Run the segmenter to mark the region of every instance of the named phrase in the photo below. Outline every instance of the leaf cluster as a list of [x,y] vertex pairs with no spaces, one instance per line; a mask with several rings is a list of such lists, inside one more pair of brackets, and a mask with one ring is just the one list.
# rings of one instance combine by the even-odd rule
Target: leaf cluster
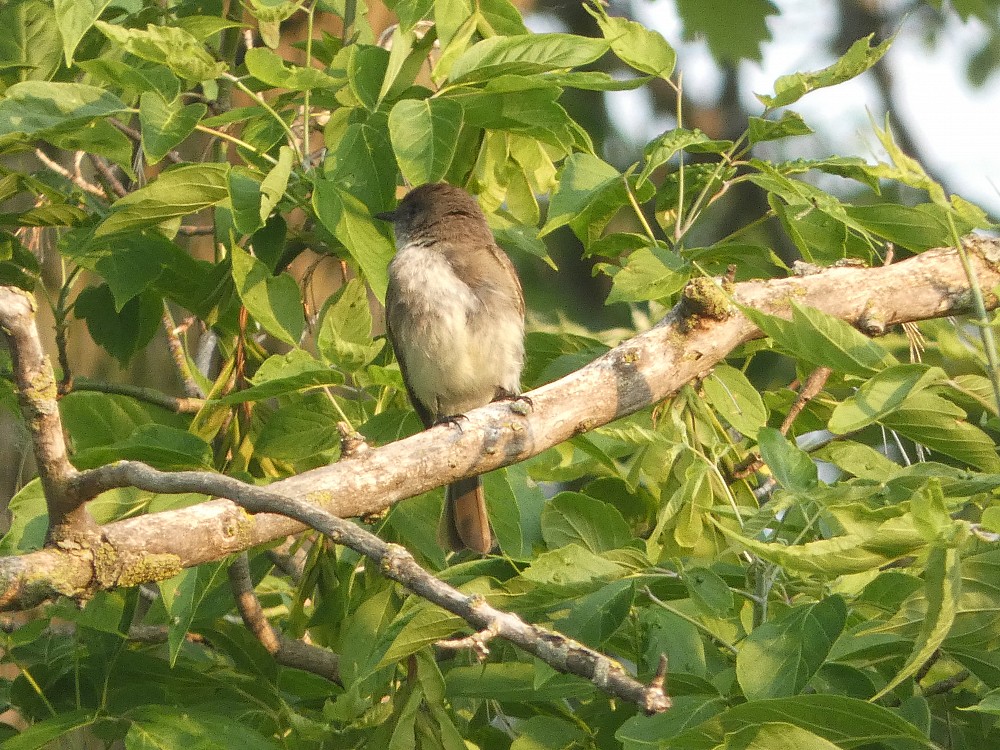
[[[152,604],[135,589],[99,593],[81,609],[62,604],[0,640],[19,676],[0,682],[0,695],[33,725],[4,744],[29,749],[78,732],[130,747],[478,747],[849,748],[989,747],[997,744],[1000,626],[997,410],[986,328],[941,320],[876,340],[812,309],[795,305],[790,320],[746,311],[766,335],[669,401],[484,478],[501,557],[446,559],[435,539],[440,493],[410,499],[370,524],[459,588],[613,655],[648,681],[666,653],[673,710],[652,718],[497,642],[482,666],[465,653],[436,658],[432,646],[463,627],[456,618],[386,581],[353,553],[311,536],[295,542],[305,571],[293,581],[260,549],[250,559],[258,594],[275,627],[341,654],[342,686],[276,663],[232,617],[233,603],[221,562],[162,581]],[[41,272],[26,229],[50,231],[65,272],[50,297],[58,325],[80,319],[96,343],[123,364],[154,341],[166,308],[192,317],[218,341],[212,377],[180,342],[192,383],[208,396],[196,415],[180,415],[130,396],[70,390],[59,405],[80,469],[129,458],[167,469],[210,468],[263,483],[337,460],[342,421],[378,445],[419,430],[371,304],[384,296],[391,235],[372,215],[393,207],[399,185],[447,180],[477,193],[499,240],[522,266],[550,260],[544,237],[570,231],[637,324],[659,315],[693,277],[727,274],[736,279],[781,277],[789,267],[762,239],[761,224],[776,224],[808,264],[874,263],[944,245],[987,222],[981,210],[941,189],[875,124],[887,158],[874,164],[854,157],[768,161],[763,144],[808,137],[812,130],[790,106],[811,91],[852,79],[877,63],[891,42],[861,39],[828,68],[783,76],[736,140],[718,140],[682,122],[648,142],[636,162],[622,169],[605,160],[561,101],[569,89],[597,99],[606,91],[676,83],[674,50],[661,34],[589,4],[595,36],[530,32],[508,0],[392,2],[400,23],[380,46],[355,0],[300,3],[251,0],[224,13],[221,2],[89,3],[15,0],[0,7],[0,18],[15,44],[0,69],[0,154],[86,152],[103,170],[29,169],[13,157],[0,166],[0,283],[35,289]],[[537,324],[527,338],[526,387],[548,383],[606,351],[622,334]],[[763,192],[767,213],[707,247],[691,239],[728,192],[745,188]],[[40,484],[33,480],[11,502],[12,525],[0,549],[14,555],[44,544],[46,517]],[[90,503],[98,522],[175,508],[206,499],[116,489]],[[692,33],[703,29],[713,49],[758,38],[771,3],[760,1],[750,29],[722,29],[710,3],[678,2]],[[320,304],[311,303],[313,269],[324,263],[343,273],[344,282]],[[788,426],[796,390],[819,367],[830,371],[825,384]],[[139,624],[157,626],[165,643],[129,644]],[[307,28],[295,55],[285,36],[292,20]],[[890,197],[901,185],[919,198],[910,206]],[[340,35],[313,28],[323,18],[337,18]],[[207,232],[207,248],[192,241],[191,223]],[[261,44],[243,48],[249,25]]]

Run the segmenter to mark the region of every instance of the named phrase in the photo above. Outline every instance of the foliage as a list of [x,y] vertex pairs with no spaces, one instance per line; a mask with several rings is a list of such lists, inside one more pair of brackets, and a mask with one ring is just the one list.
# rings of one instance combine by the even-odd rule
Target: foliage
[[[791,321],[755,315],[768,339],[751,344],[669,402],[598,430],[485,479],[502,556],[446,561],[434,540],[439,492],[404,502],[374,526],[455,585],[616,656],[647,681],[666,652],[673,710],[650,718],[497,642],[483,667],[464,654],[437,659],[432,646],[462,623],[387,582],[349,551],[313,540],[302,580],[290,581],[259,551],[250,562],[262,601],[278,628],[341,654],[342,689],[306,672],[277,666],[251,634],[225,617],[234,609],[222,564],[206,565],[160,584],[155,602],[133,589],[98,594],[82,608],[60,603],[1,639],[5,661],[20,668],[0,693],[32,725],[3,746],[30,749],[81,731],[129,747],[479,747],[907,748],[995,746],[1000,667],[1000,554],[987,531],[1000,532],[998,418],[985,352],[973,327],[934,321],[875,341],[813,310],[797,307]],[[194,376],[214,398],[189,418],[133,398],[73,390],[62,399],[63,416],[81,468],[128,456],[168,469],[209,467],[264,482],[337,460],[337,420],[346,420],[376,445],[417,430],[397,368],[372,316],[367,295],[384,296],[391,234],[371,216],[394,206],[397,183],[448,180],[478,194],[499,239],[523,267],[550,258],[542,238],[574,236],[611,285],[609,299],[642,320],[660,315],[690,278],[735,269],[736,280],[784,275],[789,269],[756,233],[762,221],[777,222],[806,262],[880,264],[891,242],[898,256],[952,243],[957,235],[986,225],[981,210],[942,190],[876,126],[889,158],[767,161],[759,144],[809,135],[809,126],[789,106],[816,88],[838,84],[876,65],[889,43],[864,38],[825,70],[784,75],[737,140],[718,140],[680,123],[647,144],[639,161],[621,170],[596,153],[591,136],[561,103],[564,96],[676,83],[673,48],[657,33],[588,5],[596,35],[531,34],[508,0],[391,3],[402,18],[388,49],[376,45],[359,3],[249,1],[226,16],[217,2],[127,3],[14,0],[0,8],[6,31],[1,107],[0,282],[34,289],[41,273],[24,228],[54,231],[65,274],[50,291],[55,321],[84,320],[93,339],[123,364],[154,339],[166,303],[211,327],[220,341],[216,381]],[[534,387],[584,364],[623,335],[538,324],[529,336],[525,386]],[[724,32],[716,3],[678,2],[689,32],[736,57],[755,56],[772,5],[760,0],[752,24]],[[766,195],[767,214],[706,247],[691,240],[723,194],[743,187]],[[13,525],[0,547],[11,555],[44,543],[44,503],[36,480],[12,500]],[[127,190],[114,200],[108,174],[75,180],[71,169],[29,168],[16,158],[40,143],[48,155],[81,150],[116,168]],[[201,501],[116,490],[91,503],[101,522]],[[289,269],[299,257],[342,262],[352,278],[314,311],[306,279]],[[822,367],[832,373],[786,434],[779,430],[797,395],[789,383]],[[138,623],[166,626],[165,645],[135,645],[125,637]],[[208,253],[181,229],[195,215],[211,227]],[[305,23],[306,41],[291,49],[283,21]],[[242,28],[255,25],[265,46],[244,50]],[[340,18],[344,34],[316,33],[315,22]],[[901,204],[889,186],[912,187],[916,205]],[[765,467],[741,472],[759,455]],[[82,186],[96,180],[105,198]]]

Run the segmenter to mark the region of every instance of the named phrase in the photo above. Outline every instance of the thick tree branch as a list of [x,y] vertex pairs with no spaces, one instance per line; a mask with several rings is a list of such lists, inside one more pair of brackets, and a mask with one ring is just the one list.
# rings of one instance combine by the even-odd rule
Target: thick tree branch
[[29,430],[50,519],[49,538],[76,546],[95,540],[97,527],[79,498],[72,490],[71,481],[79,475],[69,461],[57,401],[57,389],[52,365],[43,349],[35,322],[35,305],[32,296],[14,287],[0,287],[0,330],[9,343],[15,383],[22,412]]
[[[384,447],[362,451],[335,464],[274,483],[269,489],[286,497],[298,497],[341,518],[361,516],[455,480],[520,461],[568,439],[664,399],[686,383],[704,375],[738,345],[761,334],[731,302],[786,316],[793,300],[848,321],[872,335],[900,323],[962,313],[970,308],[970,287],[955,251],[940,248],[884,268],[835,267],[809,276],[739,283],[725,291],[711,279],[698,279],[688,286],[680,303],[657,326],[621,344],[582,369],[530,393],[533,409],[516,410],[508,404],[495,404],[470,412],[460,431],[446,424]],[[59,594],[84,595],[91,590],[169,577],[185,567],[201,564],[303,530],[302,524],[281,515],[262,513],[252,517],[228,500],[215,500],[190,507],[116,522],[102,527],[101,547],[70,554],[48,549],[15,558],[0,559],[0,608],[27,607]],[[128,463],[101,467],[74,478],[74,493],[88,498],[115,487],[138,485]],[[966,243],[982,289],[991,290],[1000,285],[1000,241],[971,237]],[[166,475],[157,487],[157,492],[195,492],[202,488],[188,473]],[[986,305],[996,308],[996,296],[989,292]]]

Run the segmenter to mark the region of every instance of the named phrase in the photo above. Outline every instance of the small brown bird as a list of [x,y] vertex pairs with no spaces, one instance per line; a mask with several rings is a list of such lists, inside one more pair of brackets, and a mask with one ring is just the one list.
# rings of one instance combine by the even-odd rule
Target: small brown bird
[[[492,401],[519,397],[524,353],[524,302],[521,286],[512,262],[496,243],[478,202],[464,190],[444,183],[420,185],[405,196],[394,211],[376,215],[394,224],[397,252],[390,264],[386,303],[387,332],[400,365],[410,400],[426,428]],[[443,544],[457,550],[469,548],[485,555],[494,546],[480,478],[475,476],[448,485],[440,535]]]

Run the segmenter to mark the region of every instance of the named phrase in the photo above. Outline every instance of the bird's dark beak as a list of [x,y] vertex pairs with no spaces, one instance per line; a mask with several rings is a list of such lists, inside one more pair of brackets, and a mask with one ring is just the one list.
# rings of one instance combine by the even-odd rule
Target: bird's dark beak
[[387,211],[381,212],[372,215],[377,219],[388,222],[393,222],[396,217],[395,211]]

